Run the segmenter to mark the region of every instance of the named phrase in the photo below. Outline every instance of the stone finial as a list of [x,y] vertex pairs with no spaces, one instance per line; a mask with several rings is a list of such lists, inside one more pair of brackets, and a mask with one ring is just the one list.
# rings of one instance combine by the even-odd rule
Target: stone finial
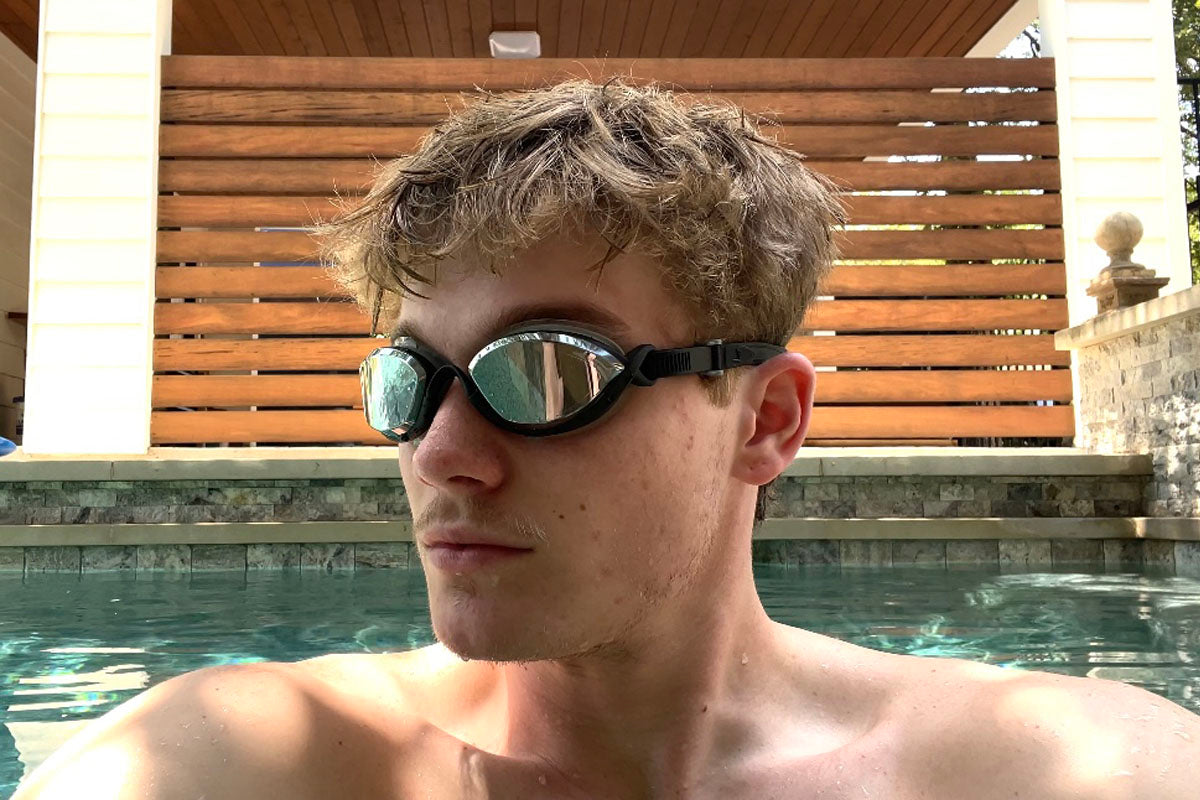
[[1144,231],[1143,225],[1136,216],[1128,212],[1118,211],[1105,218],[1100,224],[1095,235],[1095,241],[1109,256],[1110,262],[1087,288],[1087,293],[1097,299],[1099,313],[1135,305],[1157,297],[1160,289],[1168,283],[1170,279],[1157,277],[1154,271],[1132,261],[1133,250],[1140,241]]
[[1140,241],[1144,232],[1144,227],[1136,216],[1128,212],[1118,211],[1105,218],[1097,228],[1094,238],[1096,242],[1110,257],[1109,267],[1140,266],[1131,261],[1133,250]]

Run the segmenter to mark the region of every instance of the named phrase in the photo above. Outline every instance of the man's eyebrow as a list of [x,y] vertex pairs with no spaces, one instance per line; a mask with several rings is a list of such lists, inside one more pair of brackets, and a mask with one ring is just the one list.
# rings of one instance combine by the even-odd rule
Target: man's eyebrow
[[[631,332],[629,327],[624,321],[605,309],[588,303],[532,303],[519,305],[508,309],[493,321],[485,334],[491,337],[506,329],[526,321],[538,319],[548,319],[579,323],[590,326],[618,342],[629,339]],[[419,330],[406,321],[400,321],[391,331],[391,338],[410,337],[426,342]],[[476,343],[481,347],[486,341]]]

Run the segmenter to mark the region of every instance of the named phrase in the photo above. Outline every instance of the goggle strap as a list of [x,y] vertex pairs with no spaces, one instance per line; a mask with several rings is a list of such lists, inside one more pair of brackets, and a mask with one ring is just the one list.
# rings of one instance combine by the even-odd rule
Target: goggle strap
[[769,343],[753,342],[728,343],[718,340],[707,344],[693,347],[652,350],[646,353],[639,366],[641,375],[651,382],[663,377],[690,374],[699,374],[710,376],[721,375],[725,370],[741,366],[756,366],[786,351],[785,347]]

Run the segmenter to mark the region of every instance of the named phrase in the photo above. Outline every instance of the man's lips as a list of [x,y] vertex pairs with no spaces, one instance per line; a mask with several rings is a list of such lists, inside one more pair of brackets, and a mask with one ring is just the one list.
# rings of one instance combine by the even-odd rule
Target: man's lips
[[429,530],[417,538],[423,547],[426,563],[440,569],[458,574],[509,561],[533,552],[533,548],[511,545],[479,531],[449,528]]
[[430,529],[418,535],[418,541],[427,548],[443,547],[450,548],[478,547],[521,550],[533,550],[525,545],[507,541],[475,529],[456,527],[439,527]]

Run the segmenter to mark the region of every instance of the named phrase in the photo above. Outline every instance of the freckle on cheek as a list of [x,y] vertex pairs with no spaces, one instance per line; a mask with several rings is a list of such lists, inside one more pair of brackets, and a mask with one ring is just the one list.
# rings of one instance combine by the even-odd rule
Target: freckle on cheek
[[579,510],[582,511],[586,511],[586,505],[582,503],[579,506]]

